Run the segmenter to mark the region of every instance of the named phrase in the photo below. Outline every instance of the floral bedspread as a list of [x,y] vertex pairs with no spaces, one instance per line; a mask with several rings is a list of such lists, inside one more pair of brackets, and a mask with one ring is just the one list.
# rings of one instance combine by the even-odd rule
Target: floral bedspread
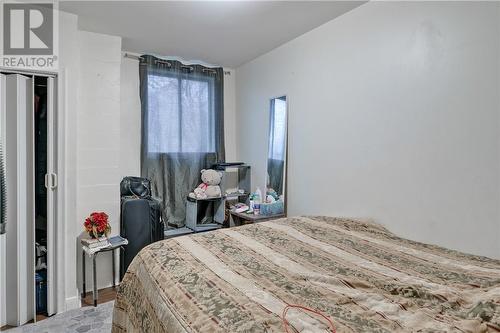
[[[281,315],[286,304],[296,304],[320,311],[332,320],[338,332],[500,332],[500,261],[483,257],[475,256],[399,238],[380,225],[343,218],[319,217],[295,217],[170,239],[152,244],[140,252],[132,263],[119,288],[113,315],[113,332],[284,332]],[[328,326],[321,318],[296,309],[290,309],[285,317],[293,331],[300,332],[328,332]]]

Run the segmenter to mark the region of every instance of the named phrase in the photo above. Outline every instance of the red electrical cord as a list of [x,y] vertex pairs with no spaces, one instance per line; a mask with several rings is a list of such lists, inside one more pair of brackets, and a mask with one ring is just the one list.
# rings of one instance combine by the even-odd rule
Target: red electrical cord
[[305,307],[300,305],[288,304],[284,309],[282,313],[282,319],[284,327],[284,329],[286,333],[290,333],[288,329],[289,324],[285,317],[289,309],[293,308],[297,308],[307,312],[309,312],[317,315],[320,316],[327,321],[330,327],[332,333],[336,333],[336,331],[332,320],[322,313],[320,311]]

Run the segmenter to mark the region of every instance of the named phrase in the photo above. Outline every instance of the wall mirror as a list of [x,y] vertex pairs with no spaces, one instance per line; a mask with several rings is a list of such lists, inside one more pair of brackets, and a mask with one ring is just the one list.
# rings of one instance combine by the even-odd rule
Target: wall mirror
[[267,166],[267,195],[273,196],[274,198],[283,202],[283,210],[286,214],[286,182],[287,160],[287,128],[288,108],[286,95],[270,99],[270,119]]

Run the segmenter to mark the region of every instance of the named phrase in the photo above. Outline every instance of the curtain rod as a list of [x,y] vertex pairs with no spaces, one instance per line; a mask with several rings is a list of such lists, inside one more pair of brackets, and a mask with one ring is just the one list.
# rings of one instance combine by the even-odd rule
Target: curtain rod
[[127,53],[124,53],[124,57],[127,58],[138,60],[140,61],[141,57]]
[[[125,52],[123,56],[126,58],[134,59],[140,61],[141,59],[141,57]],[[224,71],[224,75],[231,75],[231,72],[229,71]]]

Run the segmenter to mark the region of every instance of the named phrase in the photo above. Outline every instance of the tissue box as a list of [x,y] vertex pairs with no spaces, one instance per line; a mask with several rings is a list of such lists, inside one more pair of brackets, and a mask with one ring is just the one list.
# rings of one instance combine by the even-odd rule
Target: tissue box
[[263,215],[276,215],[283,214],[284,212],[284,203],[281,201],[277,201],[273,203],[269,203],[261,204],[260,207],[260,214]]

